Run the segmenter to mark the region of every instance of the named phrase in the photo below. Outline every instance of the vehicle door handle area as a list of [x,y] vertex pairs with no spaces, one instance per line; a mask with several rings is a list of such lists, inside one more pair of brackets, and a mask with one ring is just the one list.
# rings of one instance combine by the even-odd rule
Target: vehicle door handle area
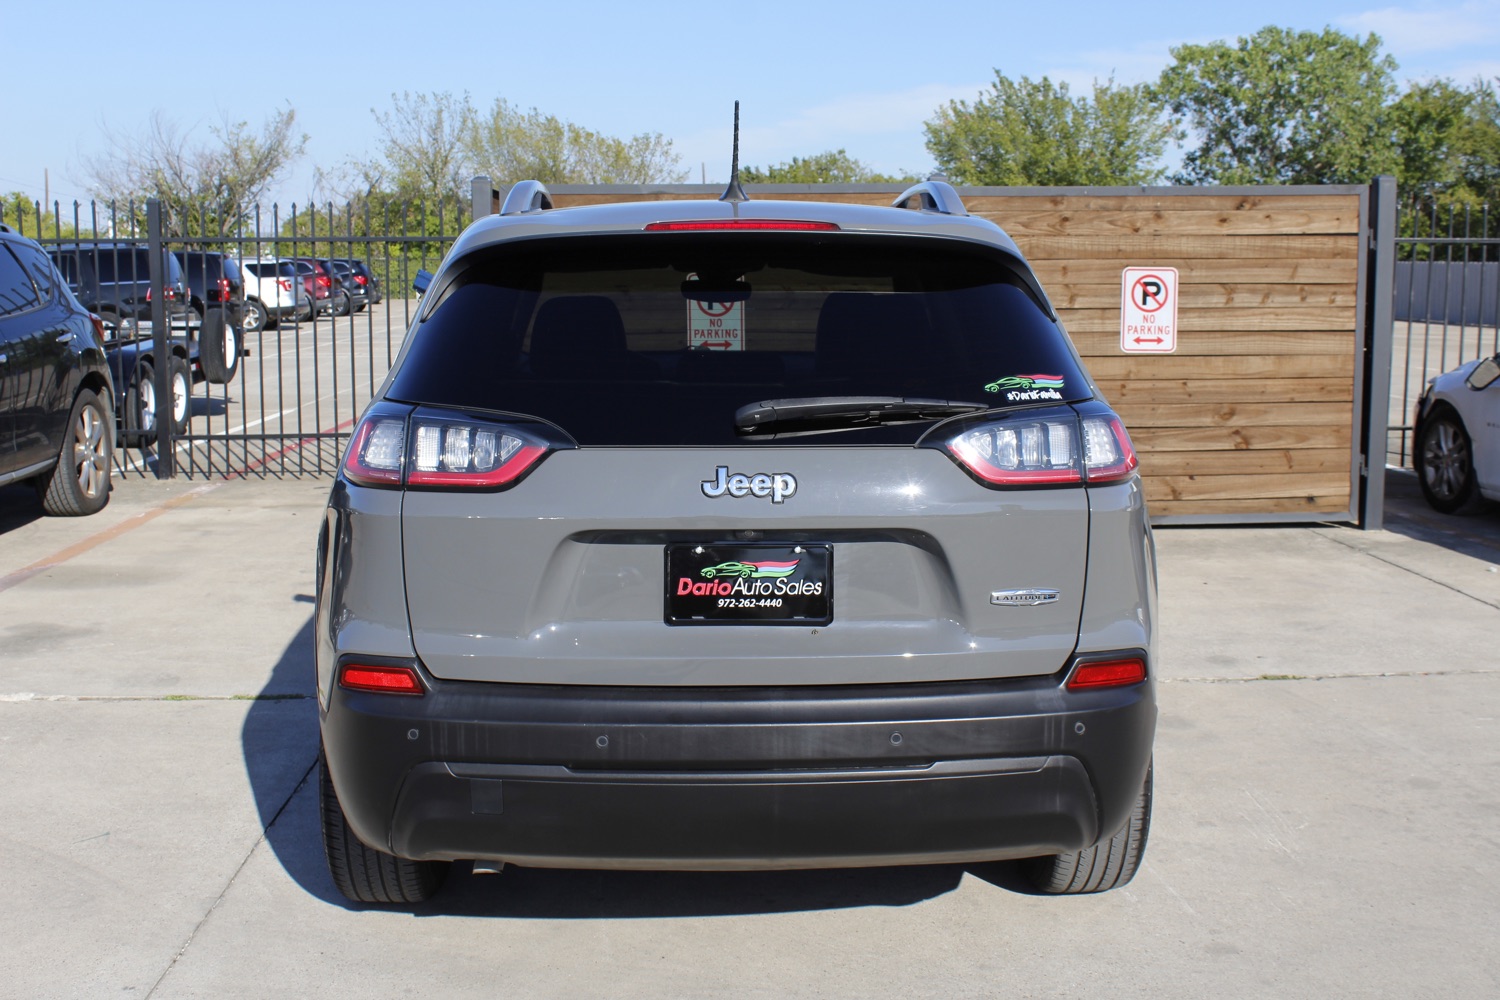
[[70,332],[65,332],[57,335],[56,340],[59,343],[69,343],[73,339],[74,334]]

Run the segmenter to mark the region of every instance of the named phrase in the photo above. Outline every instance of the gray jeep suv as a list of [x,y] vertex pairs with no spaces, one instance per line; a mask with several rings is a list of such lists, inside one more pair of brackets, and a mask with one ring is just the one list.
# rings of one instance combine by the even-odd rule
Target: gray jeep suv
[[1102,400],[1019,249],[995,224],[967,215],[951,186],[929,180],[885,208],[727,198],[555,209],[541,184],[517,184],[499,215],[472,224],[446,256],[387,380],[355,428],[319,536],[316,654],[322,740],[321,809],[326,856],[337,888],[356,901],[412,903],[435,893],[451,860],[569,868],[778,869],[1023,859],[1042,892],[1096,892],[1128,882],[1139,865],[1149,826],[1154,725],[1155,556],[1134,451],[1120,420]]

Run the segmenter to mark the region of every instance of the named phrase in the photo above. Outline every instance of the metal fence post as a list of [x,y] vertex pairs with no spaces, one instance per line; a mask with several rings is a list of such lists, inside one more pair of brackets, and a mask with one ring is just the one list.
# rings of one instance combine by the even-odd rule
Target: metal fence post
[[149,254],[149,273],[151,288],[151,317],[153,333],[152,355],[156,362],[154,374],[157,458],[156,475],[158,479],[174,478],[176,473],[173,440],[172,414],[174,407],[171,388],[171,358],[165,294],[166,272],[164,255],[165,249],[160,199],[150,198],[147,202],[147,243]]
[[487,216],[497,214],[499,209],[499,193],[493,186],[491,178],[487,175],[478,175],[471,179],[471,222]]
[[1386,459],[1389,443],[1389,415],[1393,325],[1396,220],[1396,180],[1391,175],[1376,177],[1370,191],[1370,249],[1368,286],[1371,298],[1367,305],[1364,351],[1365,389],[1364,438],[1359,523],[1363,530],[1379,530],[1383,528]]

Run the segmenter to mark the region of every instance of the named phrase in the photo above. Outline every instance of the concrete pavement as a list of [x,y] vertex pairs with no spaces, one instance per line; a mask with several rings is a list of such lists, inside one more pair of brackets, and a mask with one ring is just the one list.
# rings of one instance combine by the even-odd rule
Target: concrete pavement
[[310,650],[313,539],[327,481],[123,482],[102,514],[83,520],[41,519],[22,490],[0,490],[0,852],[0,997],[440,996],[1266,996],[1483,996],[1500,994],[1498,841],[1500,754],[1500,511],[1451,519],[1425,509],[1408,477],[1392,475],[1386,532],[1330,526],[1159,530],[1162,637],[1156,809],[1144,868],[1127,888],[1095,897],[1056,899],[1026,895],[1010,865],[793,873],[693,874],[509,871],[494,877],[456,871],[438,901],[413,913],[349,906],[334,890],[323,867],[311,773],[317,747]]

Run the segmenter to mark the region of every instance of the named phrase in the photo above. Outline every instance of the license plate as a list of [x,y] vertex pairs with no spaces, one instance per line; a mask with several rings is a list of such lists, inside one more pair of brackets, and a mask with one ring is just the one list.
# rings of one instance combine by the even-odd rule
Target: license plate
[[822,625],[832,621],[832,549],[828,544],[690,544],[669,544],[666,549],[665,623],[677,625],[695,624]]

